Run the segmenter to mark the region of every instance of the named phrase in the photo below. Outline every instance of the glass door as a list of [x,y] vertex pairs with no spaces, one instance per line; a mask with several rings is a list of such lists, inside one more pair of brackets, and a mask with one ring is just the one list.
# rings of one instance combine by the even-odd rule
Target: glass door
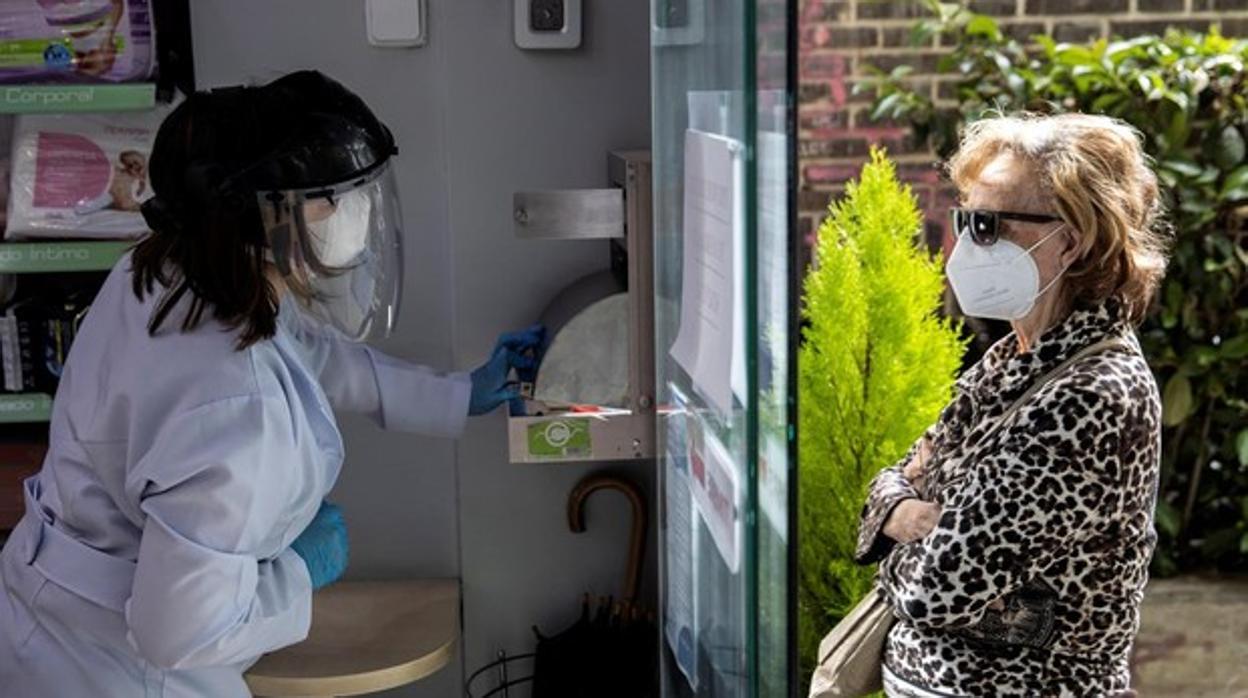
[[793,35],[795,0],[651,0],[656,318],[656,363],[659,400],[659,479],[662,488],[660,525],[663,603],[663,696],[795,696],[795,484],[795,267],[793,109]]

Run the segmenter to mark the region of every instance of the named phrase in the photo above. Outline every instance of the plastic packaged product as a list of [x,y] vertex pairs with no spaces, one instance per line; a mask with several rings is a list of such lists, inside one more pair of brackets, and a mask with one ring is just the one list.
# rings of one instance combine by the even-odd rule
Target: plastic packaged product
[[93,301],[94,294],[83,290],[70,295],[50,309],[39,325],[43,345],[42,360],[42,370],[45,382],[54,390],[61,378],[72,344]]
[[134,238],[148,230],[139,210],[141,203],[152,196],[147,167],[154,136],[167,109],[108,115],[25,115],[17,118],[13,140],[6,238]]
[[0,350],[4,373],[3,392],[55,392],[75,336],[90,306],[92,294],[85,292],[77,292],[55,301],[28,298],[13,304],[0,315]]
[[153,75],[155,64],[155,40],[149,0],[4,0],[0,5],[0,83],[84,83],[145,81]]
[[37,313],[36,304],[31,298],[11,305],[0,317],[0,356],[3,360],[3,392],[16,393],[31,392],[39,389],[43,381],[39,380],[37,356],[39,348],[38,337],[32,326],[31,316],[33,312]]

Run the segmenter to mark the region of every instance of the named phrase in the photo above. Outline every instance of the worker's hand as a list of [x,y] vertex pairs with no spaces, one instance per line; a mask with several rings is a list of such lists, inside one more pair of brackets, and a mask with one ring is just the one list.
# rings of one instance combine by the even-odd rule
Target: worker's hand
[[942,511],[940,505],[918,499],[905,499],[895,506],[884,526],[883,533],[898,543],[905,544],[925,538],[937,525]]
[[545,340],[545,328],[539,324],[519,332],[503,334],[498,340],[489,360],[471,374],[472,386],[468,414],[475,416],[491,412],[504,402],[519,398],[519,385],[509,377],[513,368],[519,381],[533,381],[538,363],[538,354]]
[[319,589],[332,583],[341,577],[348,563],[349,544],[345,521],[339,507],[324,500],[314,518],[305,530],[296,539],[290,546],[304,561],[308,568],[312,581],[313,589]]

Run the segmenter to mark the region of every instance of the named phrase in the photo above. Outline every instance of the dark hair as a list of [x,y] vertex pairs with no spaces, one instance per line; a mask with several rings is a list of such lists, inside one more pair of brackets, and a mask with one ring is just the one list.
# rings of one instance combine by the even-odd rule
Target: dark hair
[[279,295],[266,276],[265,256],[266,242],[256,197],[224,187],[229,174],[245,167],[266,154],[261,124],[247,124],[251,110],[229,109],[260,95],[252,88],[242,88],[247,96],[197,92],[177,107],[160,126],[148,167],[154,196],[142,205],[142,213],[151,231],[132,251],[133,291],[140,300],[156,291],[156,283],[166,289],[149,321],[148,330],[153,336],[188,292],[191,303],[181,323],[182,332],[196,328],[207,313],[232,330],[241,330],[236,344],[240,350],[275,334]]

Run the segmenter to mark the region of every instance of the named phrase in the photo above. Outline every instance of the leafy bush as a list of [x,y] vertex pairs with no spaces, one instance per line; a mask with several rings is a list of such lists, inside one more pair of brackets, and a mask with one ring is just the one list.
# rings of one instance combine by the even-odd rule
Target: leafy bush
[[909,122],[917,138],[930,143],[943,158],[956,148],[958,127],[993,110],[1078,111],[1116,116],[1140,129],[1163,186],[1176,232],[1172,263],[1152,313],[1140,331],[1144,346],[1163,392],[1165,428],[1163,470],[1157,521],[1161,539],[1153,570],[1161,575],[1199,568],[1248,569],[1248,257],[1248,164],[1244,146],[1248,115],[1248,41],[1227,39],[1214,28],[1206,35],[1179,31],[1110,42],[1102,39],[1083,44],[1058,44],[1046,36],[1035,36],[1030,47],[1004,36],[994,20],[953,5],[928,1],[932,18],[914,27],[916,42],[940,32],[943,45],[955,46],[939,68],[959,75],[957,105],[939,105],[905,85],[906,67],[879,76],[864,87],[877,89],[874,116]]
[[816,265],[805,278],[803,343],[799,358],[800,539],[799,630],[803,676],[813,669],[819,638],[869,590],[875,571],[852,563],[859,518],[869,482],[880,469],[898,460],[948,401],[964,347],[954,323],[938,315],[943,287],[942,265],[919,246],[917,235],[923,221],[910,188],[899,185],[893,164],[877,149],[857,181],[848,185],[844,199],[830,205],[830,215],[821,226],[815,254]]

